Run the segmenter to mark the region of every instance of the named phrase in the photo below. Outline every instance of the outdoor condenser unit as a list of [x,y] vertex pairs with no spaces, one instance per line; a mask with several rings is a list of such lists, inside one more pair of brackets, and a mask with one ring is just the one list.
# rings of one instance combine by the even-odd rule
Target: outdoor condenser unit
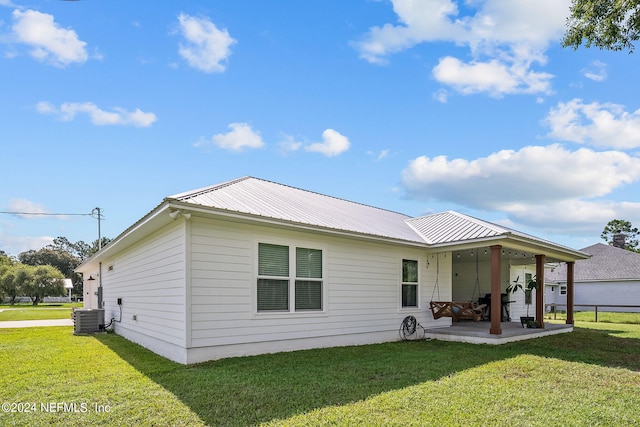
[[104,316],[105,312],[104,309],[79,309],[74,311],[74,334],[89,334],[104,331],[105,327]]

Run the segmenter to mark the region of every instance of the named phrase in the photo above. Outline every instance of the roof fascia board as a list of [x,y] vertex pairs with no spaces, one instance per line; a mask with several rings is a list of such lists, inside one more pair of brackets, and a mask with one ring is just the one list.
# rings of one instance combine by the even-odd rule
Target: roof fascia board
[[584,259],[588,259],[592,256],[583,252],[549,242],[531,239],[511,234],[509,237],[509,243],[511,243],[515,246],[509,246],[515,249],[530,251],[534,248],[541,250],[540,252],[564,262]]
[[185,210],[195,213],[201,213],[210,216],[212,215],[234,220],[245,223],[256,223],[290,229],[295,229],[333,235],[341,237],[356,238],[361,240],[382,242],[428,249],[429,245],[425,242],[413,241],[400,239],[396,239],[388,237],[340,230],[308,224],[302,224],[296,222],[250,214],[209,207],[204,207],[181,201],[172,199],[167,199],[170,208]]
[[445,248],[452,251],[472,249],[485,246],[501,245],[506,248],[531,252],[535,254],[541,253],[546,255],[551,258],[564,262],[591,258],[588,254],[575,250],[557,245],[549,244],[543,241],[523,238],[512,233],[508,232],[498,236],[482,238],[456,243],[443,243],[430,245],[430,249],[434,249]]
[[[78,271],[84,269],[84,267],[105,258],[108,254],[113,252],[115,248],[119,246],[131,236],[134,235],[156,218],[157,218],[170,207],[169,203],[165,200],[153,210],[147,214],[131,226],[124,231],[103,248],[79,265],[74,271]],[[169,220],[166,221],[168,224]]]

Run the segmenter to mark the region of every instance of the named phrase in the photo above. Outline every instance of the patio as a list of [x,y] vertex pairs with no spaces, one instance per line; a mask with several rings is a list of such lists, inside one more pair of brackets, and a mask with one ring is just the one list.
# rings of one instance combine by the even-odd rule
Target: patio
[[502,333],[500,335],[490,334],[489,329],[489,323],[484,321],[479,322],[466,321],[454,322],[452,326],[425,330],[425,339],[435,339],[445,341],[452,341],[479,344],[486,344],[497,345],[562,333],[573,332],[573,325],[567,324],[557,324],[545,323],[544,329],[533,329],[523,328],[520,323],[512,322],[501,322]]

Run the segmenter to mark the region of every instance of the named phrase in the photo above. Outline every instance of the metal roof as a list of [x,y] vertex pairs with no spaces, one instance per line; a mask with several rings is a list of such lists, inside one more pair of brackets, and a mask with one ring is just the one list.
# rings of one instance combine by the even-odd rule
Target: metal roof
[[[640,254],[605,244],[600,243],[581,249],[581,251],[591,255],[589,259],[576,261],[574,269],[574,279],[576,282],[581,281],[600,281],[623,280],[640,280]],[[545,272],[545,282],[566,282],[566,269],[556,269],[552,272]]]
[[372,238],[398,241],[425,247],[439,247],[486,244],[487,241],[504,239],[504,245],[534,251],[548,252],[560,259],[571,260],[587,258],[586,254],[518,231],[452,211],[415,218],[399,213],[305,190],[252,177],[244,177],[234,180],[166,197],[162,202],[146,215],[124,231],[101,250],[79,266],[75,271],[85,271],[86,267],[110,253],[118,251],[171,220],[170,215],[162,215],[167,211],[187,209],[192,206],[193,211],[235,215],[251,220],[263,220],[280,222],[284,224],[357,235]]
[[490,238],[508,234],[510,230],[491,223],[452,211],[449,211],[411,219],[406,223],[416,230],[425,240],[429,244],[433,245],[447,243],[451,243]]
[[327,229],[405,241],[434,247],[461,244],[474,244],[478,242],[498,239],[509,238],[513,244],[517,241],[528,246],[532,245],[581,258],[586,257],[572,249],[505,227],[456,212],[451,211],[415,218],[402,214],[345,200],[253,177],[244,177],[239,179],[167,197],[166,202],[177,201],[202,207],[249,215],[255,217],[273,219],[305,226],[313,226]]
[[174,195],[167,198],[195,205],[255,216],[336,230],[402,240],[424,244],[424,239],[404,222],[411,218],[406,215],[349,201],[252,177],[245,177],[239,179],[212,186]]

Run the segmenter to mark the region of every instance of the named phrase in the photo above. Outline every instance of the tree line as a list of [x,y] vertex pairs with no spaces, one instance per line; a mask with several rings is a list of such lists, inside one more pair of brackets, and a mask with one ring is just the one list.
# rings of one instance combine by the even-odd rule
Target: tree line
[[[83,297],[83,282],[81,277],[73,271],[85,260],[98,251],[98,239],[89,245],[83,241],[71,242],[66,237],[57,237],[52,243],[38,250],[30,250],[20,253],[16,259],[8,255],[0,249],[0,302],[5,300],[11,304],[15,303],[17,298],[25,296],[29,297],[35,306],[46,297],[65,296],[63,278],[70,278],[73,284],[72,295],[76,297]],[[638,238],[640,231],[627,220],[613,219],[605,226],[600,237],[612,246],[615,235],[622,234],[625,238],[625,249],[634,252],[640,252]],[[103,237],[101,247],[105,246],[110,242],[109,238]]]
[[[72,296],[83,297],[83,284],[82,277],[74,272],[75,268],[79,266],[82,262],[98,251],[98,239],[89,245],[83,241],[71,242],[66,237],[58,237],[53,240],[53,243],[38,250],[30,250],[20,253],[17,258],[12,257],[0,250],[0,300],[14,305],[18,297],[30,297],[33,305],[37,305],[46,297],[66,296],[63,279],[68,278],[73,282]],[[102,237],[102,246],[106,246],[110,242],[110,238]]]

